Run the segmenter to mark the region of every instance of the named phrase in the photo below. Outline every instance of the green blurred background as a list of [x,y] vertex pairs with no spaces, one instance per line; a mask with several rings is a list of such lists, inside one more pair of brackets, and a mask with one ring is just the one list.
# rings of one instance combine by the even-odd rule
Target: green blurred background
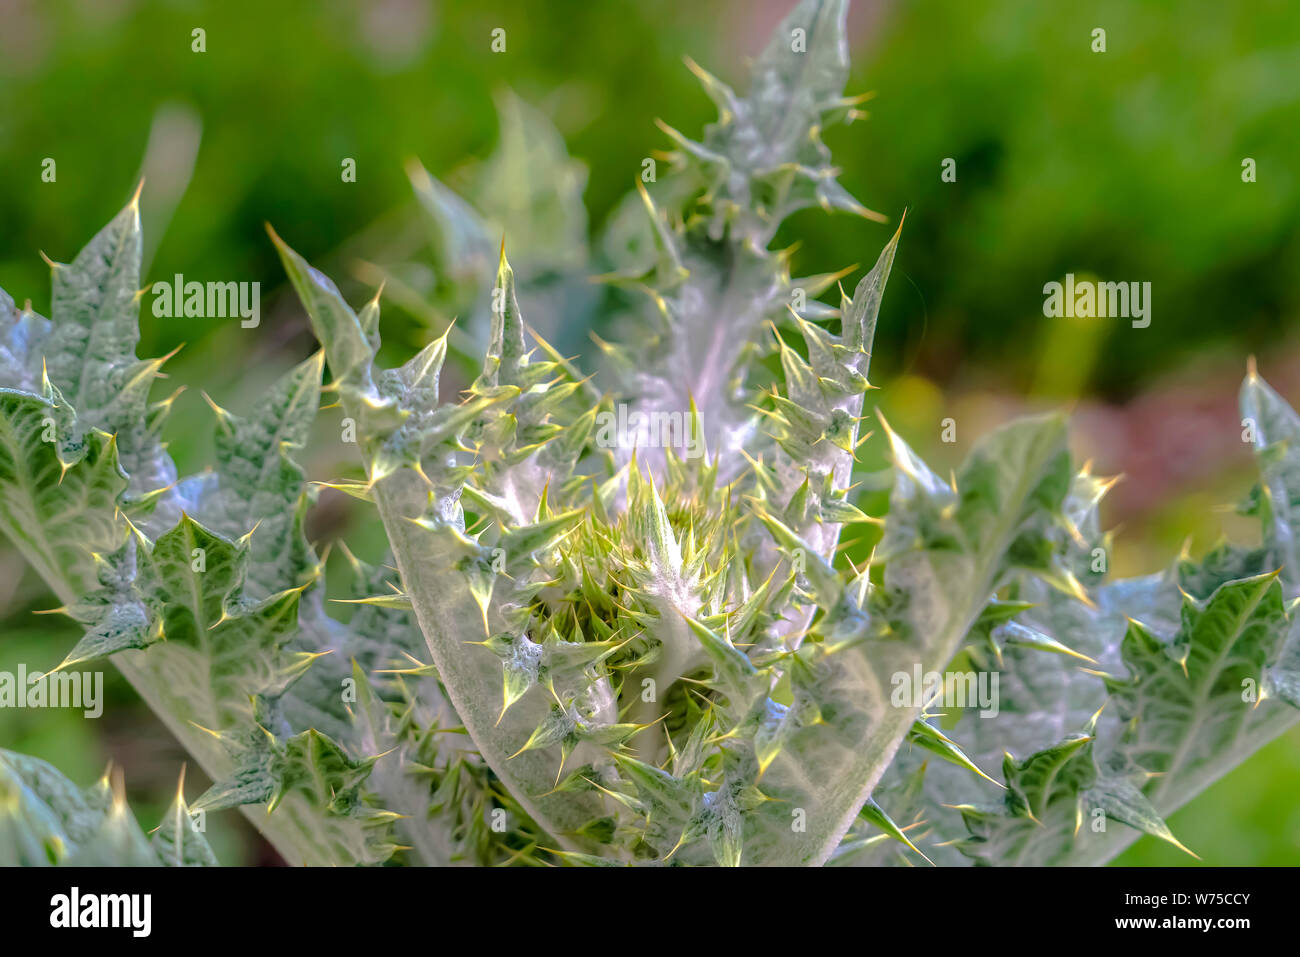
[[[1108,504],[1108,523],[1120,526],[1114,572],[1130,575],[1160,569],[1188,537],[1194,552],[1250,531],[1221,508],[1247,491],[1252,465],[1239,438],[1234,394],[1249,354],[1284,395],[1300,400],[1300,359],[1294,332],[1300,297],[1300,12],[1287,0],[1235,3],[856,0],[851,16],[854,67],[849,92],[875,91],[866,121],[827,132],[844,184],[870,208],[909,219],[874,351],[879,406],[940,470],[957,461],[970,439],[1017,412],[1046,405],[1074,408],[1076,449],[1103,473],[1125,473]],[[585,0],[438,2],[423,0],[139,1],[0,0],[0,287],[48,315],[49,273],[38,252],[65,262],[119,209],[142,175],[147,277],[261,281],[263,325],[248,331],[229,320],[159,319],[144,311],[142,356],[186,346],[168,366],[171,387],[186,386],[167,434],[184,473],[204,467],[211,419],[199,390],[237,411],[313,344],[262,226],[267,221],[360,299],[373,291],[364,263],[420,256],[405,165],[411,156],[452,186],[471,183],[466,165],[491,154],[498,133],[494,99],[506,87],[551,119],[586,172],[585,202],[593,241],[649,155],[668,146],[655,117],[696,136],[712,109],[681,60],[686,54],[734,84],[787,8],[786,0]],[[92,722],[66,711],[0,711],[0,745],[39,755],[86,783],[111,759],[125,768],[129,796],[147,826],[170,797],[184,754],[111,668],[104,717]],[[1262,751],[1170,820],[1182,841],[1212,864],[1300,864],[1300,729]],[[0,670],[52,667],[77,638],[71,622],[32,613],[54,602],[13,552],[0,546]],[[1042,285],[1067,273],[1152,283],[1152,325],[1142,330],[1118,320],[1044,320]],[[891,227],[808,210],[786,224],[780,239],[802,241],[794,265],[804,275],[873,260]],[[236,814],[209,823],[223,862],[275,862]],[[321,537],[357,533],[357,519],[327,494],[313,521]],[[418,309],[400,310],[384,334],[399,352],[429,335]],[[1123,854],[1122,864],[1195,863],[1148,837]],[[302,457],[311,479],[337,478],[336,452],[314,449]],[[939,443],[939,422],[949,415],[961,423],[956,446]],[[506,53],[489,51],[493,28],[507,29]],[[587,348],[586,329],[576,322],[563,341]],[[1106,29],[1106,53],[1091,51],[1095,27]],[[956,160],[957,182],[940,180],[945,158]],[[356,183],[339,175],[344,158],[356,160]],[[1244,158],[1255,160],[1257,182],[1242,182]],[[41,181],[46,157],[58,164],[55,183]],[[193,29],[205,30],[206,52],[192,51]],[[191,768],[190,796],[207,783]],[[878,443],[869,442],[865,464],[879,461]]]

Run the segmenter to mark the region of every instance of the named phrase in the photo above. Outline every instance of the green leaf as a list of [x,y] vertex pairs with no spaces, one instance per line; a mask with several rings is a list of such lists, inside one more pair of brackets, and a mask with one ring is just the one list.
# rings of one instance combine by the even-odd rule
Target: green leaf
[[247,580],[249,591],[260,598],[311,579],[314,560],[301,528],[302,471],[288,455],[305,444],[319,404],[323,357],[320,352],[280,378],[247,417],[239,417],[219,409],[216,442],[216,488],[201,497],[199,515],[218,533],[232,540],[250,534],[250,550]]
[[1300,416],[1251,367],[1251,371],[1241,387],[1240,404],[1244,430],[1249,429],[1261,473],[1261,488],[1266,504],[1264,519],[1265,544],[1274,552],[1292,588],[1300,588]]
[[1247,692],[1262,687],[1267,667],[1277,656],[1289,625],[1275,573],[1223,584],[1202,607],[1190,601],[1184,605],[1182,627],[1172,642],[1167,642],[1136,621],[1131,623],[1121,648],[1129,677],[1113,682],[1115,705],[1127,728],[1118,750],[1130,764],[1160,777],[1149,788],[1157,807],[1168,807],[1172,797],[1211,768],[1220,767],[1225,755],[1240,754],[1240,740],[1262,718]]
[[[760,376],[768,323],[785,323],[795,303],[804,300],[801,317],[837,315],[814,299],[830,282],[791,279],[789,254],[768,249],[776,230],[787,216],[810,205],[868,213],[834,182],[837,174],[819,134],[824,126],[848,115],[841,91],[848,73],[847,0],[802,0],[774,31],[768,46],[755,62],[749,94],[741,96],[696,65],[690,64],[720,112],[698,143],[665,126],[676,147],[672,173],[627,199],[613,219],[613,239],[606,243],[618,266],[615,281],[649,294],[643,312],[624,336],[629,347],[608,350],[615,371],[630,385],[633,410],[646,415],[681,415],[698,408],[707,448],[726,450],[721,462],[725,480],[743,469],[734,455],[759,439],[761,426],[750,408],[750,376]],[[847,426],[858,413],[845,406],[825,423],[829,431],[825,456],[836,446],[852,448]],[[874,278],[882,288],[892,260],[892,243]],[[859,308],[873,312],[878,300],[855,295]],[[865,364],[854,385],[865,387]],[[793,387],[789,398],[803,406]],[[847,488],[846,473],[836,479]]]
[[[563,724],[555,724],[548,701],[535,692],[522,698],[502,713],[502,667],[498,658],[480,644],[485,617],[489,629],[512,631],[516,623],[499,617],[526,584],[522,580],[494,589],[486,616],[474,596],[483,593],[465,562],[478,556],[481,546],[465,536],[454,474],[439,470],[431,477],[422,469],[464,442],[456,433],[475,426],[474,417],[422,444],[415,459],[390,457],[382,470],[367,462],[377,505],[405,585],[425,635],[434,664],[458,713],[484,759],[509,788],[521,807],[571,850],[587,846],[577,833],[588,822],[601,816],[589,795],[561,796],[551,793],[564,763],[558,743],[575,729],[566,710]],[[339,381],[343,408],[356,419],[363,450],[388,447],[403,435],[393,419],[380,419],[366,412],[378,404],[370,358],[355,359],[364,344],[359,323],[333,285],[281,242],[279,249]],[[512,276],[503,259],[497,287],[506,293],[479,390],[496,386],[498,373],[517,381],[527,367],[522,351],[516,304],[510,299]],[[432,420],[415,418],[428,396],[395,389],[390,400],[396,409],[411,408],[411,441],[420,442],[418,426],[432,427]],[[506,544],[510,561],[521,560],[544,543],[524,529]],[[514,499],[540,497],[542,484],[513,489]],[[536,504],[521,504],[515,514],[521,526],[536,512]],[[501,423],[503,414],[495,409],[485,422]],[[515,471],[500,472],[502,482],[512,482]],[[505,393],[507,402],[519,393]],[[586,693],[577,687],[570,694]]]
[[[1096,661],[1094,668],[1031,647],[1004,649],[999,662],[984,662],[1000,672],[1002,692],[999,715],[991,720],[962,719],[952,734],[970,742],[976,756],[1050,749],[1054,729],[1083,724],[1083,716],[1100,709],[1094,764],[1099,783],[1085,792],[1089,814],[1099,808],[1110,818],[1177,844],[1161,820],[1297,718],[1285,694],[1292,671],[1292,625],[1277,572],[1266,571],[1267,551],[1223,546],[1196,563],[1184,556],[1165,574],[1111,583],[1090,590],[1088,605],[1041,583],[1027,582],[1021,594],[1041,602],[1023,615],[1027,624]],[[1019,863],[1096,863],[1116,854],[1137,832],[1124,829],[1098,829],[1093,818],[1078,830],[1067,814],[1053,827],[1024,830],[1014,856]],[[940,772],[927,784],[937,805],[981,803],[980,788]],[[1075,515],[1075,526],[1095,528],[1095,515]],[[950,839],[960,836],[937,814],[940,834]],[[999,864],[1000,854],[980,850],[977,858]],[[1287,481],[1286,471],[1273,471],[1274,480]],[[1253,396],[1259,385],[1248,380],[1246,392]],[[1265,456],[1260,467],[1266,471],[1274,464]],[[1268,541],[1270,516],[1263,516]],[[1283,416],[1275,407],[1271,422]]]
[[120,781],[115,794],[106,777],[89,789],[79,788],[48,763],[15,752],[0,750],[0,863],[9,866],[211,866],[217,864],[212,851],[187,815],[181,791],[151,844],[120,796]]
[[81,588],[93,587],[97,579],[93,553],[108,553],[120,545],[125,529],[117,515],[117,503],[128,484],[119,464],[116,441],[97,430],[85,435],[79,454],[64,463],[59,456],[67,451],[55,439],[61,419],[56,401],[19,391],[0,390],[0,522],[6,535],[65,602],[72,600]]
[[[1063,424],[1058,417],[1023,421],[994,433],[976,447],[956,477],[956,490],[920,485],[901,467],[890,516],[897,537],[888,537],[883,585],[864,609],[856,607],[847,592],[835,603],[819,602],[826,613],[819,630],[825,636],[808,650],[814,681],[807,686],[821,720],[805,724],[782,749],[760,782],[764,793],[775,800],[759,809],[759,823],[746,839],[746,858],[767,863],[821,863],[831,856],[915,722],[920,707],[895,707],[888,692],[893,674],[940,670],[952,657],[1009,569],[1008,552],[1019,535],[1059,505],[1069,467]],[[803,810],[807,832],[791,831],[788,808]],[[909,464],[914,458],[893,435],[896,462]]]
[[216,866],[218,862],[203,836],[203,832],[185,801],[184,794],[184,777],[182,772],[175,798],[165,813],[162,821],[153,834],[152,845],[161,862],[167,866]]
[[[491,322],[490,284],[502,237],[506,238],[533,326],[548,336],[560,335],[566,350],[591,321],[588,314],[597,301],[588,284],[587,216],[582,197],[587,175],[585,165],[569,157],[562,137],[543,113],[503,88],[494,96],[500,128],[498,143],[489,158],[467,170],[468,189],[463,200],[416,163],[408,165],[408,173],[430,241],[434,281],[428,303],[418,298],[408,306],[423,315],[431,307],[444,322],[458,316],[454,337],[475,343],[478,359]],[[393,297],[404,305],[400,283],[390,283]]]
[[137,203],[135,199],[68,264],[52,264],[52,326],[41,346],[50,381],[56,384],[77,416],[77,430],[96,428],[117,437],[122,466],[130,478],[130,496],[138,497],[167,488],[176,480],[175,468],[159,442],[147,413],[149,389],[162,361],[135,359],[135,348],[139,340],[141,234]]

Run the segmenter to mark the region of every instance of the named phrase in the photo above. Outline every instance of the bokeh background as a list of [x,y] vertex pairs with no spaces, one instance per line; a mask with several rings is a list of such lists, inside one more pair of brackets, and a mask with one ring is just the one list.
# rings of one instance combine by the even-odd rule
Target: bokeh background
[[[1129,575],[1161,569],[1187,539],[1194,552],[1251,532],[1225,508],[1247,492],[1252,472],[1234,401],[1248,355],[1283,393],[1300,400],[1300,163],[1300,14],[1291,0],[1047,3],[1036,0],[854,0],[852,92],[875,91],[867,120],[827,132],[844,184],[867,205],[908,223],[879,328],[872,373],[881,409],[940,471],[958,460],[971,439],[1015,413],[1045,406],[1073,408],[1075,449],[1101,472],[1126,475],[1107,503],[1107,522],[1119,528],[1113,571]],[[405,167],[413,156],[441,180],[469,191],[498,138],[497,106],[512,92],[551,121],[566,141],[587,214],[575,226],[597,250],[603,227],[651,153],[668,147],[655,117],[695,136],[712,109],[681,60],[688,55],[734,84],[787,8],[786,0],[584,0],[440,2],[433,0],[0,0],[0,287],[48,315],[49,273],[38,252],[65,262],[123,205],[142,175],[147,282],[173,277],[261,282],[264,320],[255,331],[228,320],[143,318],[142,356],[185,347],[168,366],[171,387],[186,385],[167,434],[184,473],[204,466],[211,423],[200,389],[237,412],[313,345],[262,225],[267,221],[361,300],[391,263],[385,338],[397,352],[422,343],[446,317],[419,295],[436,287]],[[111,760],[125,769],[129,798],[147,827],[171,797],[185,755],[111,667],[105,716],[0,710],[0,745],[39,755],[86,784]],[[1209,864],[1300,864],[1300,728],[1273,743],[1170,819],[1173,830]],[[78,637],[66,619],[32,614],[55,603],[14,553],[0,544],[0,670],[53,667]],[[1152,283],[1152,325],[1138,331],[1122,320],[1044,319],[1042,285],[1067,273]],[[892,227],[808,210],[786,224],[781,239],[801,241],[795,264],[801,274],[872,262]],[[239,815],[223,814],[209,828],[224,863],[275,863]],[[315,537],[366,536],[362,520],[327,493],[312,518]],[[569,352],[588,350],[593,301],[583,296],[558,334]],[[1169,846],[1144,837],[1118,864],[1196,864]],[[301,456],[311,479],[336,478],[338,443],[316,443]],[[939,443],[939,421],[950,415],[960,424],[956,446]],[[490,53],[490,31],[507,28],[507,53]],[[944,158],[957,160],[956,183],[940,180]],[[1107,52],[1091,52],[1095,27],[1106,29]],[[57,182],[41,182],[44,159],[56,160]],[[191,51],[193,29],[206,31],[206,53]],[[341,180],[343,159],[356,160],[356,183]],[[1256,161],[1257,182],[1242,182],[1244,158]],[[867,466],[880,458],[874,440],[863,451]],[[190,796],[207,783],[190,768]]]

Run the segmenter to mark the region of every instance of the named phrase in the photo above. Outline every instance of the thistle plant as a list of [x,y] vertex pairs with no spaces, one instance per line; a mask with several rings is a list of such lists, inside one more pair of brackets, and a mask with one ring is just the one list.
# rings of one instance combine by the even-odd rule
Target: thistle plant
[[[669,169],[614,222],[605,279],[638,302],[595,379],[530,326],[504,243],[487,302],[486,356],[461,396],[442,382],[450,329],[396,368],[379,365],[381,296],[357,308],[274,232],[270,233],[322,347],[238,417],[215,403],[217,460],[210,471],[180,480],[161,440],[171,399],[149,403],[162,360],[137,360],[140,236],[134,201],[68,265],[53,265],[53,322],[0,298],[0,478],[3,528],[86,632],[63,666],[109,656],[216,783],[192,803],[204,813],[239,807],[291,863],[663,864],[1104,863],[1142,832],[1178,843],[1163,819],[1300,716],[1300,651],[1293,621],[1299,587],[1300,417],[1251,370],[1241,395],[1244,434],[1255,447],[1262,478],[1242,508],[1262,521],[1259,546],[1224,546],[1147,578],[1110,582],[1098,504],[1111,483],[1072,463],[1062,416],[1028,417],[985,436],[948,480],[938,477],[868,403],[872,339],[902,227],[848,295],[835,274],[792,276],[792,251],[772,248],[779,225],[812,205],[881,220],[840,186],[820,131],[859,115],[847,82],[846,0],[802,0],[775,32],[743,95],[691,63],[720,114],[697,141],[670,129]],[[23,862],[77,857],[33,848],[93,846],[80,812],[111,819],[104,785],[83,796],[44,765],[4,756],[5,838]],[[346,606],[325,602],[326,557],[303,534],[304,517],[323,486],[360,498],[382,525],[391,552],[367,564],[340,545],[353,580]],[[958,667],[1000,677],[1001,709],[941,726],[932,701],[898,700],[897,677]],[[345,434],[354,435],[360,473],[311,485],[294,459],[318,413],[325,365]],[[890,449],[888,512],[869,516],[854,499],[855,449],[874,439]],[[875,544],[869,561],[856,567],[839,549],[846,525]],[[194,847],[182,795],[160,841]],[[167,862],[206,863],[210,854],[162,852]]]

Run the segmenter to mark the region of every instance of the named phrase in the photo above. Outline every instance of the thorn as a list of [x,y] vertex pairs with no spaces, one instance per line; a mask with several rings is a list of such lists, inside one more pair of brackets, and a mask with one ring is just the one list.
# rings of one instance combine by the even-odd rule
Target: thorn
[[431,490],[435,488],[434,484],[424,471],[420,461],[416,460],[410,467],[422,480],[427,487]]
[[223,423],[230,418],[230,413],[215,402],[205,390],[200,390],[202,396],[206,402]]

